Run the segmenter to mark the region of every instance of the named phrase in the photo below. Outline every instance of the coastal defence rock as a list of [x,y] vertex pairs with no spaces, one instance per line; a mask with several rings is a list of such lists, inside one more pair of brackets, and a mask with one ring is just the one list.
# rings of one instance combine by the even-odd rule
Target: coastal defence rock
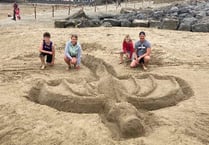
[[177,19],[164,18],[162,24],[161,25],[161,29],[177,30],[179,24],[179,20]]
[[120,14],[102,13],[97,14],[99,15],[87,16],[86,13],[82,9],[70,16],[65,19],[61,20],[55,20],[54,25],[56,28],[79,27],[79,28],[88,27],[97,27],[101,26],[110,27],[148,27],[164,29],[175,30],[187,31],[198,32],[209,32],[208,28],[209,6],[209,1],[199,1],[195,3],[186,2],[182,3],[178,3],[168,6],[160,8],[154,9],[144,9],[122,8]]
[[186,31],[191,31],[192,29],[192,25],[196,23],[198,20],[196,18],[192,17],[188,18],[184,18],[181,23],[179,27],[179,30]]
[[135,27],[149,27],[149,21],[147,20],[142,20],[136,19],[132,22],[132,26]]

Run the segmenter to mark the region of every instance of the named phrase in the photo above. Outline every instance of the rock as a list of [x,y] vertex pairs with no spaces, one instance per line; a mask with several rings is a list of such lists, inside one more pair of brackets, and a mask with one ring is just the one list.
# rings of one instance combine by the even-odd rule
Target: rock
[[209,16],[209,10],[206,11],[206,16]]
[[147,17],[147,15],[143,13],[140,13],[136,15],[136,18],[139,19],[146,19]]
[[121,25],[121,27],[130,27],[131,26],[131,22],[125,19],[121,20],[120,19]]
[[136,9],[128,8],[122,8],[120,11],[121,15],[122,14],[132,13],[136,11]]
[[207,16],[205,17],[199,21],[197,21],[199,22],[193,25],[192,26],[192,31],[195,32],[209,32],[209,16]]
[[192,31],[195,32],[209,32],[209,23],[198,23],[200,24],[196,24],[192,25]]
[[152,15],[151,17],[156,19],[159,20],[164,16],[164,12],[162,11],[155,11]]
[[180,13],[178,17],[181,19],[183,19],[188,16],[188,13],[182,13],[181,15]]
[[66,20],[55,20],[54,24],[55,28],[65,28]]
[[81,24],[81,21],[77,19],[71,19],[67,21],[66,20],[65,27],[73,27],[73,28],[77,26],[80,22]]
[[178,13],[180,14],[185,13],[189,13],[190,12],[190,8],[188,7],[183,7],[179,9]]
[[175,19],[164,18],[162,24],[161,25],[161,29],[177,30],[175,29],[177,29],[179,22],[179,20]]
[[129,18],[128,16],[128,21],[133,22],[136,18],[137,20],[137,17],[133,15],[132,14]]
[[174,17],[178,17],[178,13],[176,12],[174,13],[172,13],[168,16]]
[[191,31],[192,29],[192,25],[196,23],[197,21],[197,19],[193,17],[189,18],[184,18],[181,23],[179,27],[179,30],[187,31]]
[[101,26],[106,27],[112,27],[111,23],[109,22],[105,22],[101,24],[103,25]]
[[206,12],[204,11],[200,11],[196,16],[197,19],[201,19],[206,16]]
[[118,15],[108,14],[100,14],[102,15],[98,16],[99,20],[110,19],[115,19],[113,18],[118,17]]
[[120,20],[114,19],[105,19],[104,18],[103,23],[105,22],[109,22],[112,26],[121,26],[121,24]]
[[75,25],[76,28],[80,28],[89,27],[91,26],[91,21],[87,19],[81,19],[78,24]]
[[174,6],[169,10],[169,13],[177,13],[179,9],[178,7]]
[[149,26],[152,27],[156,28],[160,28],[161,24],[161,22],[157,20],[150,20],[149,22]]
[[192,29],[191,25],[188,25],[184,23],[181,23],[178,30],[185,31],[191,31]]
[[65,24],[65,27],[76,27],[80,28],[89,27],[97,27],[101,25],[100,21],[97,19],[93,19],[91,20],[83,18],[84,19],[72,19],[68,20]]
[[132,22],[132,26],[135,27],[149,27],[149,21],[147,20],[140,20],[136,19]]
[[92,19],[90,22],[90,27],[96,27],[101,26],[101,23],[99,19]]
[[84,11],[82,9],[78,11],[72,15],[66,18],[66,20],[73,19],[87,18],[88,18]]

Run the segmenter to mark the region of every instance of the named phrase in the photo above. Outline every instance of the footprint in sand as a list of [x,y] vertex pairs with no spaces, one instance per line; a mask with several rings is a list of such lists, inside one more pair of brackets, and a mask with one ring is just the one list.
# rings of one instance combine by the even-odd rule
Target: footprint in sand
[[147,110],[154,110],[175,105],[181,101],[187,99],[193,95],[193,92],[190,86],[182,79],[172,76],[162,76],[154,74],[147,74],[135,76],[119,76],[111,65],[108,64],[101,59],[88,55],[83,55],[83,65],[90,69],[94,79],[90,80],[83,79],[76,81],[73,79],[62,79],[47,81],[43,80],[39,80],[34,83],[28,92],[27,98],[30,100],[40,104],[47,105],[61,111],[80,113],[99,113],[103,120],[103,121],[112,132],[116,133],[118,137],[128,138],[141,136],[145,134],[149,125],[146,120],[150,119],[147,114]]

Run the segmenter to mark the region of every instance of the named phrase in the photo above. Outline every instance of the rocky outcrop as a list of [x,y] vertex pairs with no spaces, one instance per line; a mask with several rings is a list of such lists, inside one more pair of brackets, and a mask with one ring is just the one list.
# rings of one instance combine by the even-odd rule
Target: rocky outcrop
[[67,18],[63,20],[55,20],[55,27],[59,28],[74,27],[96,27],[101,26],[110,27],[150,27],[162,29],[177,30],[197,32],[209,32],[209,0],[202,0],[204,1],[192,2],[187,2],[172,5],[164,7],[157,9],[143,9],[122,8],[119,14],[101,14],[92,18],[89,16],[87,16],[83,10],[79,10],[78,12]]

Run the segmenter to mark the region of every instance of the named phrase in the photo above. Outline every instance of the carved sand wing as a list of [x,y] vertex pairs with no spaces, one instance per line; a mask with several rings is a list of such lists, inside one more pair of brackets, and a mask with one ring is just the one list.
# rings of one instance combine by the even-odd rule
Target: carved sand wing
[[113,132],[112,126],[114,126],[117,136],[125,138],[136,137],[143,136],[146,132],[148,125],[144,120],[146,120],[150,117],[145,113],[140,113],[144,110],[154,110],[175,105],[181,101],[187,99],[193,95],[193,92],[190,86],[182,79],[172,76],[162,76],[154,74],[146,74],[135,76],[119,76],[111,65],[108,64],[101,59],[88,55],[84,55],[82,59],[83,65],[90,69],[95,79],[87,80],[83,79],[79,81],[75,81],[71,79],[62,79],[47,81],[43,80],[39,80],[34,83],[29,91],[27,98],[37,103],[49,106],[61,111],[80,113],[98,113],[102,116],[103,121],[110,129]]

